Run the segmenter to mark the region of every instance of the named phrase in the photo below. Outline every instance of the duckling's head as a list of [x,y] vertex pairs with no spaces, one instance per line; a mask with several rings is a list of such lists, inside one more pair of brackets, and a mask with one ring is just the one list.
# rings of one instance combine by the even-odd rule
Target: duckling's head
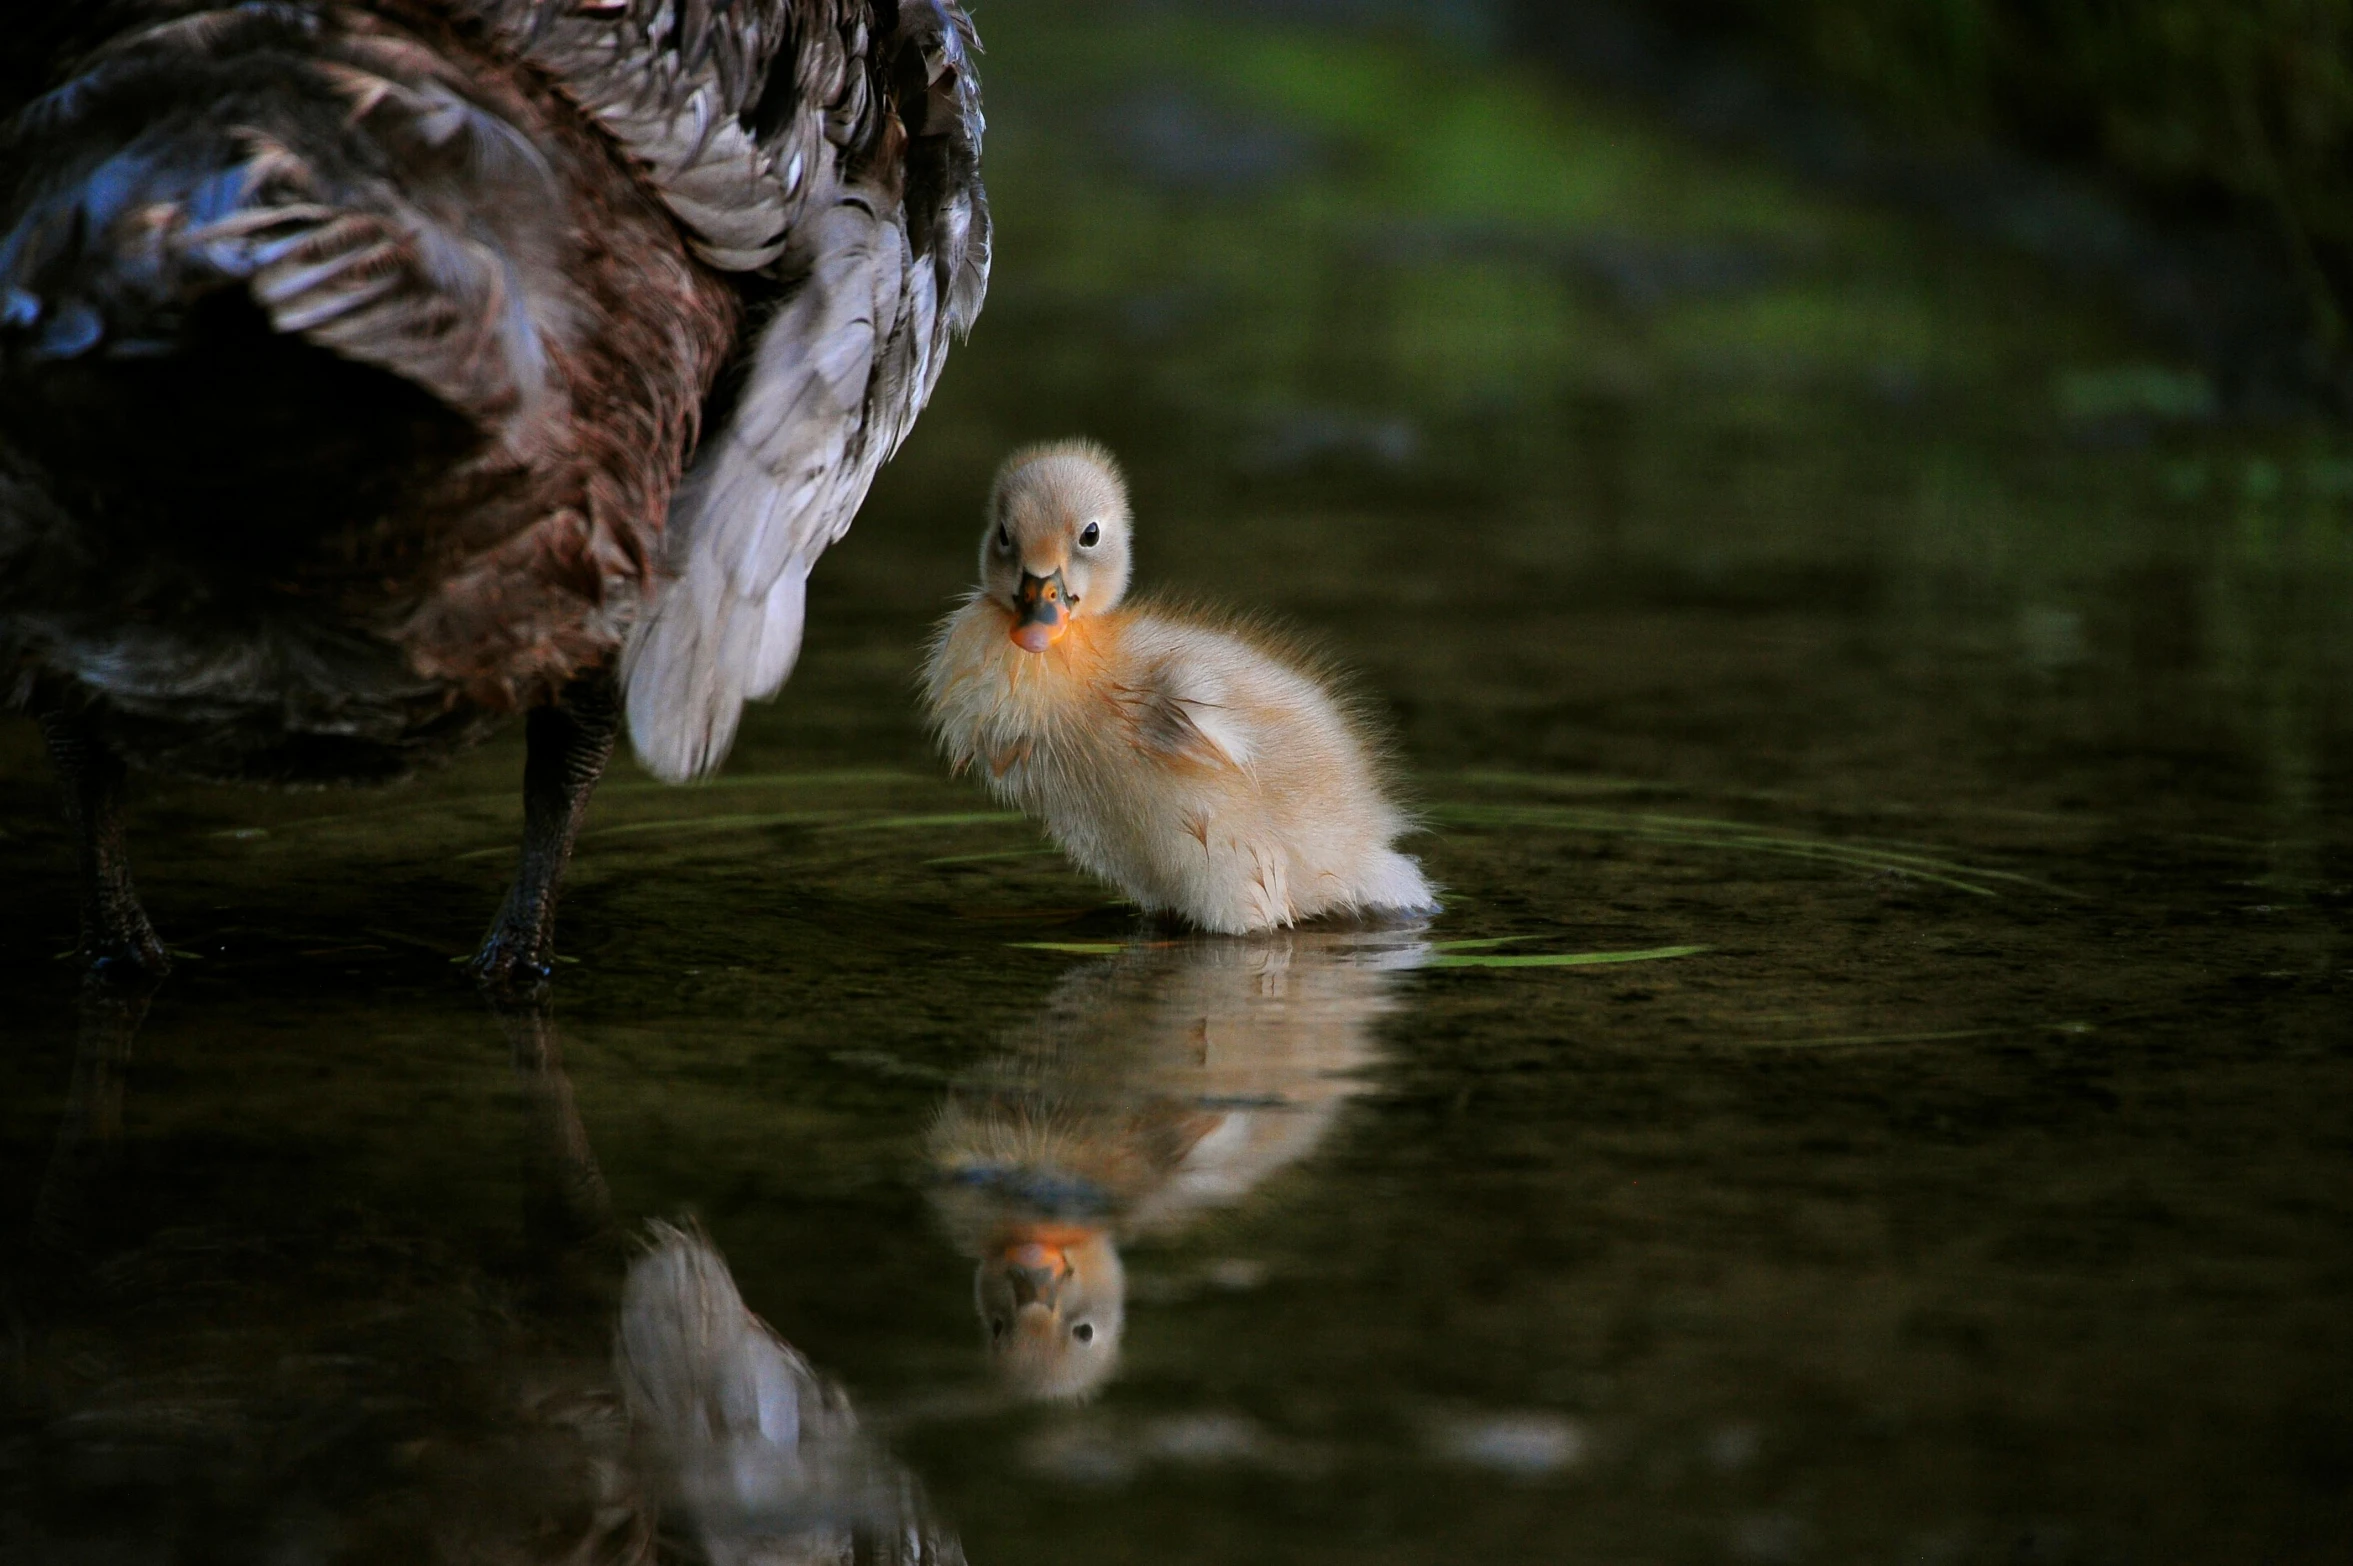
[[1027,447],[1013,454],[998,471],[988,506],[988,522],[981,549],[981,593],[1014,615],[1013,640],[1028,651],[1042,653],[1062,636],[1079,614],[1102,614],[1122,600],[1129,578],[1131,519],[1124,480],[1111,454],[1090,441],[1072,440]]
[[988,1333],[991,1359],[1004,1382],[1020,1396],[1071,1401],[1086,1396],[1102,1384],[1115,1364],[1124,1324],[1124,1271],[1110,1234],[1101,1228],[1024,1225],[1001,1234],[983,1257],[975,1277],[975,1302]]

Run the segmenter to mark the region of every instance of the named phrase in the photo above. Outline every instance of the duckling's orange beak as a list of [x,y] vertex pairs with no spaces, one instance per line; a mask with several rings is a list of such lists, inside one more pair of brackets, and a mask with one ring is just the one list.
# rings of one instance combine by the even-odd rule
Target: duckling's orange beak
[[1050,1224],[1026,1224],[1003,1235],[992,1245],[993,1260],[1012,1290],[1017,1308],[1035,1303],[1053,1309],[1063,1286],[1073,1278],[1078,1268],[1069,1251],[1096,1238],[1097,1231],[1085,1227]]
[[1005,1275],[1014,1297],[1016,1308],[1034,1303],[1053,1310],[1062,1286],[1074,1271],[1063,1249],[1058,1246],[1028,1244],[1014,1247],[1002,1259]]
[[1068,592],[1061,572],[1058,568],[1050,576],[1042,577],[1024,571],[1015,596],[1016,619],[1011,635],[1013,641],[1029,652],[1042,653],[1067,631],[1075,601]]

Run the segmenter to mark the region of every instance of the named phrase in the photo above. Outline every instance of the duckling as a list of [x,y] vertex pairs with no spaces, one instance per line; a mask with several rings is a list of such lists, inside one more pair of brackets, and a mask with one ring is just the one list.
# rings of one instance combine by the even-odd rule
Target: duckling
[[1158,605],[1124,605],[1131,569],[1131,516],[1124,478],[1110,453],[1088,441],[1063,441],[1018,450],[999,470],[988,505],[978,587],[935,635],[923,681],[932,731],[957,771],[980,767],[992,793],[1038,818],[1074,861],[1119,887],[1148,912],[1173,913],[1210,932],[1240,935],[1322,916],[1430,913],[1438,900],[1416,861],[1390,846],[1410,822],[1384,793],[1374,752],[1358,717],[1315,666],[1259,631]]
[[1409,931],[1300,931],[1245,939],[1148,942],[1071,970],[1032,1020],[1011,1031],[1006,1053],[955,1085],[936,1115],[928,1142],[935,1210],[955,1249],[975,1261],[974,1298],[996,1375],[1020,1397],[1068,1401],[1090,1396],[1115,1373],[1128,1321],[1122,1243],[1183,1230],[1203,1214],[1236,1203],[1319,1146],[1376,1057],[1375,1024],[1395,1008],[1394,976],[1425,961],[1428,948]]

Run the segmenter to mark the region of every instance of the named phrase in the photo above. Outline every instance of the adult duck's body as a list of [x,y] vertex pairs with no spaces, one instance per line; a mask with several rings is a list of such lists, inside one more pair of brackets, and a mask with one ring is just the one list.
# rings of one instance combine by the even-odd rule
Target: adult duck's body
[[574,830],[627,707],[638,751],[659,776],[688,778],[724,757],[741,704],[780,685],[799,643],[802,581],[928,398],[952,331],[969,326],[986,283],[987,233],[969,24],[948,0],[88,0],[49,11],[0,76],[0,696],[41,719],[83,838],[83,947],[90,959],[160,971],[164,953],[132,893],[120,835],[124,768],[274,783],[382,782],[449,753],[516,711],[530,712],[523,864],[477,963],[493,979],[545,971],[555,894]]

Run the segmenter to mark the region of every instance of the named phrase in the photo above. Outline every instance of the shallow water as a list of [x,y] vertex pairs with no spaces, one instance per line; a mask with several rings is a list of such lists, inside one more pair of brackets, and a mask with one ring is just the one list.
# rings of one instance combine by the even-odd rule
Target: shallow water
[[[144,1019],[75,1007],[68,852],[28,724],[0,734],[0,977],[13,1011],[0,1061],[0,1195],[9,1355],[0,1424],[0,1558],[34,1560],[558,1559],[638,1504],[575,1409],[601,1406],[627,1235],[648,1217],[699,1217],[755,1308],[845,1392],[973,1560],[2339,1560],[2353,1547],[2353,444],[2331,429],[2215,425],[2196,371],[2155,360],[2102,304],[1932,230],[1824,198],[1451,40],[1248,22],[1180,5],[984,10],[1000,260],[987,318],[851,537],[819,571],[803,667],[712,786],[676,792],[619,765],[599,795],[566,902],[554,1025],[485,1012],[452,966],[493,910],[514,851],[518,740],[389,794],[272,796],[145,783],[133,833],[142,889],[182,964]],[[1425,930],[1194,942],[1148,928],[927,756],[910,690],[921,635],[966,580],[987,471],[1012,442],[1084,430],[1131,463],[1146,585],[1269,610],[1319,637],[1388,708],[1448,911]],[[1026,1403],[983,1348],[972,1253],[1039,1213],[1099,1235],[1124,1265],[1123,1317],[1086,1403]]]

